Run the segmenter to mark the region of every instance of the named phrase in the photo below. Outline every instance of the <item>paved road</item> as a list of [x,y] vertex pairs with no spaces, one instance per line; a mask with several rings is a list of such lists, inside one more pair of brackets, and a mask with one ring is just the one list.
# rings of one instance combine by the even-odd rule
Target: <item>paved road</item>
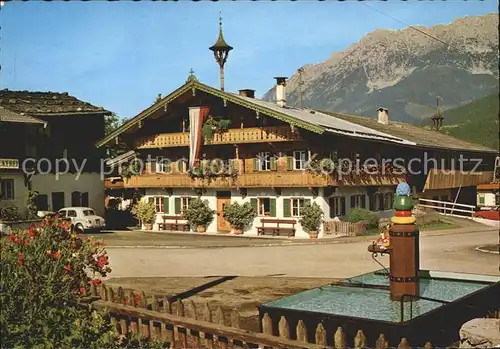
[[[277,275],[297,277],[330,277],[335,278],[352,276],[380,268],[367,251],[367,241],[339,244],[256,247],[195,248],[181,249],[141,248],[109,248],[110,261],[113,271],[109,277],[161,277],[184,276],[212,276],[225,275],[256,276]],[[475,251],[475,247],[486,244],[494,244],[498,242],[498,231],[487,230],[472,233],[448,234],[429,236],[421,236],[421,268],[435,270],[499,275],[499,256]],[[383,257],[382,261],[387,265],[389,257]]]

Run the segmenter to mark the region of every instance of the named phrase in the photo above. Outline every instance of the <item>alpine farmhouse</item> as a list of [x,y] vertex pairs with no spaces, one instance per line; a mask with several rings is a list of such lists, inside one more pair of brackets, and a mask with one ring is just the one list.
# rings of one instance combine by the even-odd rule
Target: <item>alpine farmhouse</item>
[[[233,202],[250,202],[258,214],[253,225],[245,234],[256,234],[261,218],[297,219],[295,236],[308,237],[298,223],[301,207],[308,201],[314,201],[323,209],[326,219],[341,218],[349,213],[352,208],[361,207],[387,215],[391,212],[395,186],[405,179],[412,187],[416,197],[452,200],[459,191],[458,203],[476,203],[476,185],[492,181],[496,151],[450,137],[436,130],[430,130],[389,120],[387,110],[380,108],[376,119],[288,107],[285,101],[285,78],[277,78],[278,103],[266,102],[255,98],[252,90],[247,89],[232,93],[202,84],[192,74],[186,83],[139,114],[97,143],[98,148],[123,142],[132,150],[115,159],[119,170],[126,167],[127,175],[116,173],[105,181],[105,187],[115,197],[134,190],[142,191],[144,199],[155,201],[157,216],[153,229],[159,230],[164,217],[181,216],[193,196],[206,200],[217,213],[213,223],[207,227],[207,232],[230,232],[231,228],[222,215],[224,206]],[[352,171],[345,175],[317,170],[318,161],[308,161],[312,159],[331,159],[334,163],[341,159],[359,160],[362,165],[369,158],[379,160],[378,165],[371,165],[369,173]],[[482,159],[481,163],[474,173],[446,172],[436,171],[441,168],[450,169],[454,160],[458,163],[460,155],[466,158]],[[412,159],[421,159],[412,167],[415,174],[398,172],[391,164],[382,165],[380,160],[403,158],[406,165]],[[429,170],[424,174],[424,157],[437,159],[437,168],[431,161]],[[213,134],[203,132],[207,125],[216,125]],[[471,171],[477,163],[465,162],[465,170]],[[199,167],[212,166],[212,170],[202,174]],[[216,129],[222,124],[227,125],[223,131]],[[321,167],[329,162],[319,161]]]
[[38,211],[56,211],[67,206],[90,206],[100,215],[104,215],[104,187],[101,175],[101,161],[104,156],[103,150],[95,147],[95,143],[104,137],[104,117],[111,112],[80,100],[66,93],[17,91],[6,90],[0,90],[0,159],[1,207],[16,206],[23,217],[26,213],[26,206],[28,191],[35,191],[39,192],[36,202]]

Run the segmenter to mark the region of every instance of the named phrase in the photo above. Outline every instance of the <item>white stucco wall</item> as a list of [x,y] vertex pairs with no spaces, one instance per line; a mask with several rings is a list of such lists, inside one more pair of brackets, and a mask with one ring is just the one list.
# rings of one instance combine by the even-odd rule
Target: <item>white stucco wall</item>
[[[299,222],[300,217],[285,217],[283,210],[283,199],[300,198],[309,199],[319,205],[322,209],[324,213],[324,219],[329,220],[335,218],[330,216],[330,209],[328,201],[328,197],[324,197],[324,189],[319,187],[318,194],[315,198],[309,188],[282,188],[280,196],[277,196],[274,190],[270,188],[248,188],[246,197],[243,197],[238,190],[218,189],[208,189],[202,194],[200,198],[208,201],[209,207],[216,211],[217,205],[216,191],[231,191],[231,202],[237,202],[242,203],[249,202],[253,198],[263,197],[276,199],[276,217],[272,218],[285,219],[293,219],[297,221],[295,226],[296,230],[295,236],[305,238],[310,236],[302,227]],[[193,197],[197,197],[196,191],[189,189],[173,189],[172,195],[168,196],[167,192],[160,188],[151,188],[146,190],[145,200],[153,196],[162,196],[165,200],[169,200],[169,211],[168,215],[175,215],[174,210],[175,198],[184,196]],[[365,195],[365,200],[367,207],[369,203],[369,198],[365,187],[345,187],[339,188],[333,196],[344,196],[346,199],[346,215],[351,212],[350,201],[350,195]],[[256,217],[252,227],[244,231],[244,235],[257,235],[257,227],[261,225],[261,219],[265,217]],[[217,217],[215,214],[214,221],[207,228],[207,232],[217,233]],[[158,223],[163,222],[163,213],[159,213],[153,226],[153,230],[159,230]],[[389,217],[393,214],[392,210],[375,212],[381,217]],[[323,237],[323,227],[321,226],[319,232],[319,237]],[[344,215],[338,218],[344,218]],[[285,228],[290,225],[284,225]]]
[[71,206],[71,193],[75,191],[84,192],[88,192],[89,200],[89,206],[95,211],[97,215],[104,216],[104,183],[99,173],[83,173],[77,179],[77,174],[61,174],[58,178],[53,174],[42,174],[34,175],[31,180],[32,184],[32,190],[36,190],[41,194],[47,195],[48,199],[49,210],[53,210],[52,201],[52,192],[64,192],[64,204],[66,207]]
[[14,200],[8,200],[4,199],[0,200],[0,207],[16,206],[23,218],[27,213],[27,199],[28,189],[24,183],[24,176],[22,173],[6,172],[0,172],[0,179],[12,179],[14,182]]
[[[490,192],[479,192],[477,195],[477,205],[480,206],[496,206],[496,202],[495,198],[496,198],[495,194]],[[480,198],[483,197],[484,197],[484,202],[482,203],[480,202]]]

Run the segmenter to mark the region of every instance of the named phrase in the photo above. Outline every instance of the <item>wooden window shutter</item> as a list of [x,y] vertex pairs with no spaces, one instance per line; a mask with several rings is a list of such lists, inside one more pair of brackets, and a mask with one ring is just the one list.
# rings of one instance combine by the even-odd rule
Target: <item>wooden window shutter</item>
[[366,208],[366,195],[362,194],[364,195],[361,195],[361,206],[362,208]]
[[351,208],[355,208],[355,205],[356,197],[357,196],[354,195],[350,196],[350,206]]
[[169,212],[169,197],[163,197],[163,213],[164,213],[168,214]]
[[253,170],[254,172],[259,171],[259,163],[257,158],[253,158],[252,160],[253,162]]
[[258,214],[257,203],[257,199],[255,198],[251,198],[250,201],[250,203],[252,207],[255,211],[256,214]]
[[150,162],[150,173],[156,173],[156,161],[154,160]]
[[287,170],[289,170],[289,171],[293,170],[293,164],[294,158],[289,156],[288,158],[287,156]]
[[340,199],[341,203],[341,210],[340,215],[343,216],[346,214],[346,202],[345,197],[341,197]]
[[270,201],[270,216],[272,217],[276,217],[276,199],[271,198]]
[[180,197],[176,197],[174,201],[174,213],[176,214],[180,214],[181,212],[181,199]]
[[286,217],[291,217],[291,200],[289,199],[283,199],[283,216]]
[[335,199],[334,197],[330,197],[329,200],[329,204],[330,218],[334,218],[336,216],[335,207]]
[[231,168],[233,172],[238,172],[239,170],[239,160],[237,159],[231,159],[230,162]]
[[270,170],[275,171],[277,170],[277,161],[276,156],[275,158],[274,156],[270,158]]

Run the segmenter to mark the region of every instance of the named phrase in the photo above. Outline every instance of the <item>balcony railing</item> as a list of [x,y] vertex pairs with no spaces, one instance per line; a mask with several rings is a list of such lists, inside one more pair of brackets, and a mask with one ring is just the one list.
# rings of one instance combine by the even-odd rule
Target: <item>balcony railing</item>
[[123,188],[171,187],[197,188],[201,187],[210,188],[220,188],[283,187],[315,187],[338,186],[387,186],[396,185],[404,179],[404,175],[383,175],[361,176],[354,175],[348,176],[339,176],[335,173],[331,174],[314,173],[308,170],[287,170],[279,164],[287,158],[279,158],[277,169],[273,171],[254,171],[251,165],[252,159],[235,159],[231,160],[231,167],[238,174],[233,176],[205,178],[191,178],[188,174],[183,171],[178,169],[178,163],[172,163],[168,173],[150,173],[148,169],[143,174],[125,179],[123,183]]
[[[301,139],[299,135],[291,130],[290,126],[276,126],[274,127],[250,128],[234,129],[230,129],[224,132],[214,134],[212,138],[205,140],[205,144],[228,144],[251,143],[272,142],[295,141]],[[135,144],[135,148],[140,149],[173,147],[189,146],[189,132],[182,133],[167,133],[154,135],[138,139]]]

